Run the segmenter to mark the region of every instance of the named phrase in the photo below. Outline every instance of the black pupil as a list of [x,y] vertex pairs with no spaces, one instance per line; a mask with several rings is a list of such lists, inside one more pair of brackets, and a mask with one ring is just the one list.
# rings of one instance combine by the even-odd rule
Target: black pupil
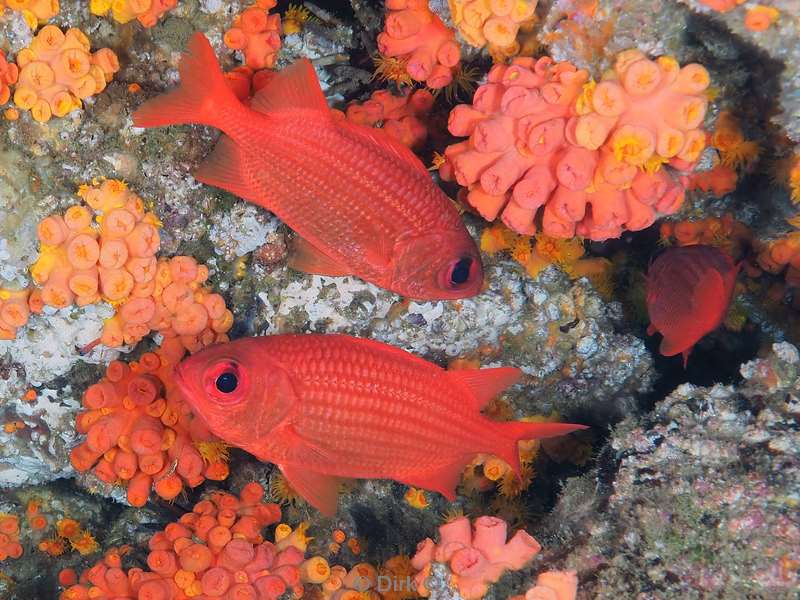
[[231,372],[225,372],[216,378],[216,388],[223,393],[230,393],[236,390],[238,383],[236,375]]
[[468,280],[472,259],[468,258],[462,258],[457,262],[452,271],[451,276],[451,283],[458,285],[464,283]]

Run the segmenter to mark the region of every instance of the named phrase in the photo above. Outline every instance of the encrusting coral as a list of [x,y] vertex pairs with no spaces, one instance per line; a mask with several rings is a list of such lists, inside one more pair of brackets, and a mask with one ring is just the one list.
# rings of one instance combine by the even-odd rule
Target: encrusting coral
[[99,16],[111,15],[116,22],[123,24],[136,18],[141,25],[147,28],[152,27],[169,11],[177,6],[179,0],[89,0],[89,9],[92,14]]
[[10,98],[10,86],[16,83],[18,79],[19,71],[17,65],[12,62],[8,62],[2,50],[0,50],[0,105],[5,104]]
[[386,0],[387,15],[385,20],[384,29],[378,36],[377,43],[380,54],[386,59],[399,59],[403,70],[415,81],[423,82],[431,89],[443,88],[453,82],[453,74],[460,61],[460,48],[455,40],[455,32],[447,27],[436,14],[429,10],[427,0]]
[[185,514],[150,539],[146,570],[132,568],[125,571],[121,568],[121,552],[112,550],[94,566],[81,575],[80,582],[67,588],[60,596],[60,600],[83,600],[89,598],[112,597],[118,599],[180,600],[192,597],[275,600],[289,590],[297,599],[303,596],[302,575],[304,571],[304,550],[291,545],[283,547],[264,540],[261,532],[264,527],[279,522],[281,515],[279,505],[263,502],[264,489],[255,482],[243,487],[239,496],[217,491],[195,504],[193,511]]
[[142,199],[120,181],[106,180],[100,183],[80,187],[78,194],[90,206],[74,205],[62,215],[50,215],[39,224],[40,255],[30,270],[35,284],[42,286],[41,291],[32,293],[31,298],[40,298],[43,304],[61,309],[73,303],[82,306],[104,300],[118,308],[116,315],[106,321],[99,343],[112,347],[136,343],[154,329],[166,337],[176,337],[187,350],[194,351],[216,341],[224,341],[233,321],[232,313],[225,307],[224,299],[203,286],[208,274],[207,268],[186,255],[158,260],[155,255],[160,245],[159,220],[153,213],[145,211]]
[[439,527],[440,542],[436,543],[428,537],[418,545],[416,553],[411,560],[412,566],[419,571],[414,577],[419,595],[426,597],[431,594],[425,584],[433,562],[446,563],[452,573],[451,583],[465,600],[474,600],[485,596],[489,584],[496,582],[506,570],[520,570],[542,549],[536,540],[524,531],[519,529],[507,542],[507,522],[494,517],[484,516],[476,518],[473,529],[468,518],[462,516]]
[[[512,230],[529,236],[537,231],[536,219],[541,207],[543,232],[562,239],[580,235],[598,241],[620,236],[623,230],[640,230],[652,224],[658,216],[675,213],[682,204],[687,179],[681,172],[690,171],[705,146],[705,134],[700,128],[708,102],[700,95],[709,83],[707,70],[695,64],[680,68],[675,60],[667,56],[651,62],[636,50],[619,54],[615,68],[598,84],[588,81],[588,73],[568,63],[555,63],[549,58],[517,58],[509,65],[495,65],[489,73],[489,82],[478,89],[471,105],[459,105],[450,113],[449,128],[454,135],[469,136],[470,140],[449,146],[440,173],[444,179],[453,179],[467,188],[466,200],[490,221],[499,215]],[[667,162],[679,172],[676,177],[661,166]]]
[[26,23],[32,30],[36,30],[38,26],[44,24],[58,14],[60,8],[58,0],[0,0],[0,14],[5,7],[21,13]]
[[448,0],[452,18],[463,38],[472,46],[480,48],[488,45],[493,56],[497,55],[509,57],[518,54],[520,47],[517,41],[517,35],[521,28],[528,29],[534,24],[535,12],[538,0]]
[[33,39],[29,47],[20,50],[16,58],[20,71],[14,95],[14,105],[24,110],[30,110],[34,119],[44,123],[53,116],[62,117],[73,110],[81,107],[81,101],[103,91],[120,67],[117,56],[112,50],[105,47],[90,54],[90,40],[79,29],[71,28],[65,33],[55,26],[47,24]]
[[255,70],[274,67],[277,57],[277,53],[281,46],[281,18],[279,14],[269,14],[269,10],[276,6],[276,0],[258,0],[255,5],[247,8],[233,20],[232,27],[225,32],[223,39],[224,43],[228,48],[241,51],[244,56],[246,66]]
[[417,148],[425,144],[428,134],[428,129],[424,119],[431,111],[434,101],[434,97],[428,90],[418,89],[413,91],[408,90],[401,96],[394,95],[389,90],[378,90],[371,95],[370,99],[362,103],[353,103],[348,106],[346,112],[334,111],[336,116],[344,116],[350,121],[372,127],[380,126],[384,131],[410,148]]
[[152,488],[161,499],[172,500],[181,492],[184,486],[195,487],[206,479],[221,480],[228,476],[227,446],[210,433],[201,420],[195,418],[174,382],[173,368],[185,354],[184,348],[173,338],[168,338],[157,353],[144,353],[140,359],[129,364],[119,361],[110,363],[103,379],[87,389],[82,398],[84,409],[76,418],[76,431],[87,439],[70,451],[70,460],[77,471],[86,471],[92,468],[99,479],[109,484],[120,484],[126,487],[128,503],[135,506],[145,505]]

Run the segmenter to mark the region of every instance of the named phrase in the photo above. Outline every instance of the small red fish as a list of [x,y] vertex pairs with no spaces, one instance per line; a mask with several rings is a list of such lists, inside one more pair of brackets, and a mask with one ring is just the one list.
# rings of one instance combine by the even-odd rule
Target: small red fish
[[466,463],[477,453],[491,453],[503,459],[519,474],[518,441],[558,436],[585,426],[560,423],[495,422],[480,414],[481,408],[502,390],[516,382],[522,373],[516,368],[450,371],[394,347],[379,342],[342,335],[320,335],[308,334],[247,338],[209,347],[181,362],[176,370],[176,381],[193,409],[219,438],[279,467],[293,488],[326,516],[335,513],[341,478],[393,479],[414,487],[438,491],[452,501]]
[[197,169],[195,179],[224,189],[272,211],[303,237],[296,242],[289,265],[307,272],[330,275],[354,274],[377,285],[415,299],[453,299],[473,296],[481,290],[483,275],[479,252],[453,204],[431,179],[427,169],[410,150],[381,131],[332,117],[311,63],[306,58],[275,74],[247,105],[242,103],[228,86],[207,38],[196,32],[180,62],[181,87],[147,102],[133,114],[134,125],[142,127],[195,123],[213,126],[224,132],[214,150]]
[[702,245],[669,248],[651,264],[647,278],[647,307],[651,323],[648,329],[649,336],[658,332],[664,335],[659,349],[663,356],[683,355],[685,368],[692,348],[703,337],[714,330],[722,323],[731,301],[739,268],[735,266],[731,257],[715,247]]

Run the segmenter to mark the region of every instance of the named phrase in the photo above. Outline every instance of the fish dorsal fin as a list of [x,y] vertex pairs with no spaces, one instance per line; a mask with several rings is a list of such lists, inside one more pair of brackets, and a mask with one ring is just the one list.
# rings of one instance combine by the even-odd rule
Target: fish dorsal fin
[[263,195],[250,188],[246,182],[253,180],[245,173],[246,153],[228,136],[223,134],[212,151],[197,168],[193,175],[195,179],[203,183],[226,190],[242,198],[263,203]]
[[377,129],[344,120],[337,120],[336,123],[342,130],[351,132],[352,134],[366,139],[393,155],[397,160],[418,172],[430,178],[430,174],[425,166],[417,156],[406,146],[380,129]]
[[337,510],[339,490],[343,482],[342,478],[323,474],[310,470],[304,465],[286,465],[278,464],[280,469],[291,487],[299,493],[307,502],[316,508],[326,517],[331,517],[335,515]]
[[455,490],[460,482],[466,464],[469,456],[465,456],[456,461],[439,466],[430,471],[418,475],[408,476],[404,476],[398,480],[407,485],[437,492],[441,494],[449,501],[455,500],[456,494]]
[[317,111],[332,118],[329,107],[320,87],[318,78],[311,62],[304,57],[277,73],[252,99],[251,108],[262,113],[267,113],[290,109],[308,109]]
[[501,392],[518,381],[523,374],[518,368],[510,367],[499,367],[501,368],[477,369],[471,369],[447,371],[447,375],[451,380],[459,382],[468,388],[474,397],[476,407],[480,410]]
[[342,276],[352,274],[352,270],[336,261],[305,239],[297,235],[292,242],[290,255],[288,263],[290,267],[296,270],[312,274],[332,276]]
[[[704,334],[717,327],[724,317],[724,310],[729,300],[726,296],[725,283],[720,273],[712,268],[700,281],[694,291],[691,301],[692,313],[698,325]],[[712,311],[712,307],[722,309]]]

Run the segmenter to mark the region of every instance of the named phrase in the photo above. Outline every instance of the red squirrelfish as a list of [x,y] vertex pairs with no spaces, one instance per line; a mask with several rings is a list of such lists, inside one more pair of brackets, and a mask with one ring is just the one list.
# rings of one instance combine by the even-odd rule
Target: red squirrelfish
[[501,457],[519,474],[518,441],[557,436],[585,427],[561,423],[496,422],[482,415],[479,410],[495,395],[518,380],[522,372],[515,368],[449,371],[395,347],[378,342],[341,335],[308,334],[245,338],[207,348],[178,364],[175,379],[192,408],[219,438],[279,467],[292,487],[325,515],[335,514],[338,489],[343,478],[393,479],[414,487],[438,491],[452,501],[466,463],[477,453],[489,453]]
[[414,299],[453,299],[473,296],[481,290],[483,276],[479,252],[451,201],[432,181],[427,169],[408,148],[381,131],[334,118],[328,106],[311,63],[305,58],[274,75],[246,106],[227,85],[208,39],[196,32],[180,62],[181,87],[147,102],[133,114],[134,125],[142,127],[195,123],[213,126],[224,132],[214,150],[197,169],[195,176],[199,181],[222,188],[272,211],[299,234],[289,265],[306,272],[330,275],[354,274],[377,285]]
[[661,354],[665,356],[683,355],[685,367],[692,348],[703,337],[714,330],[722,323],[732,298],[738,270],[730,256],[712,246],[694,245],[682,247],[673,247],[661,254],[651,265],[647,277],[647,307],[651,323],[647,334],[661,333],[663,337],[660,347]]

